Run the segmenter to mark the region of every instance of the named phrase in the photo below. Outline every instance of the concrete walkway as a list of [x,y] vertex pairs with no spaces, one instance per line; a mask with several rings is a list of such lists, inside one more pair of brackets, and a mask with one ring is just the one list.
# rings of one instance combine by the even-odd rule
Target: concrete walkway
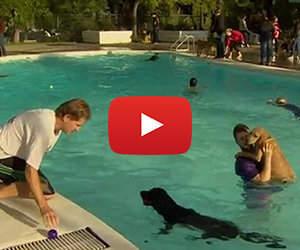
[[[6,46],[8,55],[34,54],[47,53],[69,51],[86,51],[99,50],[113,48],[140,50],[154,51],[157,50],[170,50],[172,43],[145,44],[140,43],[118,44],[102,45],[98,44],[76,43],[59,43],[31,43],[9,44]],[[242,48],[243,56],[243,62],[255,64],[259,64],[259,55],[260,45],[253,45],[249,48]],[[273,65],[279,67],[291,69],[295,69],[300,70],[299,66],[294,66],[289,60],[285,59],[281,59],[276,61]]]

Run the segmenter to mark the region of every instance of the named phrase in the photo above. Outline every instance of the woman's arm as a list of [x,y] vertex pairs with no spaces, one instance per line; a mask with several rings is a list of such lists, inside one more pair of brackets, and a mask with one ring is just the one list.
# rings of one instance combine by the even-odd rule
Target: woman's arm
[[260,178],[258,180],[262,182],[266,182],[270,180],[271,178],[271,162],[273,150],[273,146],[272,142],[266,142],[266,143],[263,148],[263,168],[258,177]]

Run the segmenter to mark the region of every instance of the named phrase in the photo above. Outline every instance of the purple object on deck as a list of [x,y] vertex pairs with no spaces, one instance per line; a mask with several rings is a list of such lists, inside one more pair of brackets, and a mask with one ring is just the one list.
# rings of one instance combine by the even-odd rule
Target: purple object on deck
[[52,239],[50,240],[55,239],[58,237],[58,232],[54,229],[52,229],[48,231],[48,239]]

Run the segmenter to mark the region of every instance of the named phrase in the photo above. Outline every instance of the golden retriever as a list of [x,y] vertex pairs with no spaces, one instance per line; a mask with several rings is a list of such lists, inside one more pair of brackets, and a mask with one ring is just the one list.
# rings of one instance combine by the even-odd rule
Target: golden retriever
[[216,53],[216,47],[214,43],[210,41],[204,41],[199,39],[199,40],[196,41],[197,49],[197,57],[200,57],[202,53],[204,55],[206,56],[204,57],[214,57]]
[[273,152],[271,162],[271,181],[278,181],[283,183],[295,181],[296,177],[289,163],[283,154],[281,149],[275,140],[265,129],[261,128],[254,128],[250,133],[248,137],[248,145],[255,145],[255,149],[256,149],[254,154],[246,152],[239,153],[239,156],[243,156],[248,157],[257,161],[260,162],[262,158],[263,154],[262,149],[267,141],[273,143]]

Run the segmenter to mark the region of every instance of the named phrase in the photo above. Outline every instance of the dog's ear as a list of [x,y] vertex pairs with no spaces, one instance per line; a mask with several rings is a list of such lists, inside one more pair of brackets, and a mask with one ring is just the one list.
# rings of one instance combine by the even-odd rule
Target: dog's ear
[[264,141],[268,140],[266,139],[271,139],[271,135],[264,129],[262,129],[262,133],[261,134]]
[[265,129],[261,128],[259,130],[260,138],[258,142],[259,143],[259,147],[263,147],[265,142],[267,142],[265,141],[272,138],[271,136]]

